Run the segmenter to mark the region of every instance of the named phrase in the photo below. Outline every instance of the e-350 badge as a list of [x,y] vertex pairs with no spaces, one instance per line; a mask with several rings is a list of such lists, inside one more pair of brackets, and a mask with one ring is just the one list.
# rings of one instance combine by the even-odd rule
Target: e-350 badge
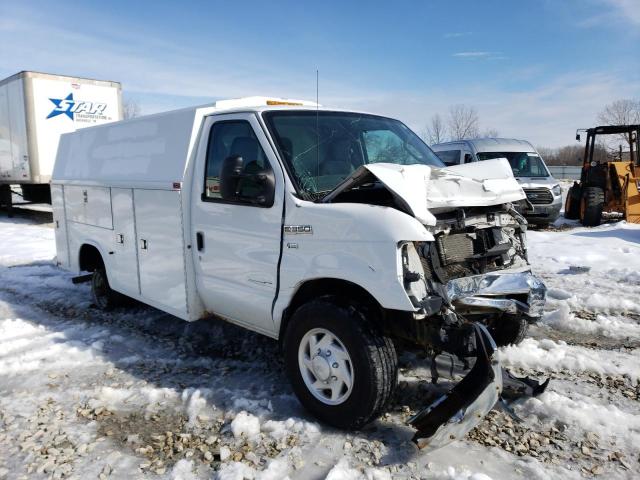
[[311,225],[285,225],[284,228],[284,233],[289,234],[313,234],[313,230]]

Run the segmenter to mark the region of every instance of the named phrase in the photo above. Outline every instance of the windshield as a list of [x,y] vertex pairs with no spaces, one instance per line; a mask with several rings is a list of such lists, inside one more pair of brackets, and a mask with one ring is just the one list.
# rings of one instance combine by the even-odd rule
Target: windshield
[[509,162],[515,177],[548,177],[549,173],[544,163],[539,155],[533,152],[482,152],[477,154],[477,158],[481,161],[499,158],[506,158]]
[[343,180],[364,164],[385,162],[404,165],[417,164],[444,167],[441,161],[417,135],[399,121],[377,116],[351,113],[319,111],[277,111],[264,113],[265,120],[292,177],[300,193],[307,198],[315,199],[332,190]]

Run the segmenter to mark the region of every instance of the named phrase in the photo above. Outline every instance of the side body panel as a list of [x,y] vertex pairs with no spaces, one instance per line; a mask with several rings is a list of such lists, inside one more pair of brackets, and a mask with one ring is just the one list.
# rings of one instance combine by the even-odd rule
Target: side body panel
[[129,295],[140,295],[140,290],[137,243],[136,229],[134,213],[133,189],[112,188],[111,193],[113,216],[113,236],[111,249],[114,253],[111,264],[110,275],[111,288]]
[[184,250],[182,235],[183,234],[180,191],[134,189],[133,198],[134,198],[141,295],[170,313],[183,317],[187,315]]
[[[202,116],[207,109],[189,108],[80,130],[62,136],[54,170],[53,184],[64,186],[68,223],[70,250],[69,270],[79,273],[79,251],[83,244],[93,245],[99,250],[104,261],[112,288],[122,293],[186,320],[197,320],[204,312],[195,284],[192,259],[184,263],[184,250],[190,248],[190,230],[188,226],[190,211],[190,198],[184,199],[182,187],[190,193],[193,150],[200,131]],[[104,216],[91,209],[100,197],[105,200],[99,210]],[[140,239],[147,241],[147,250],[140,250]]]
[[54,227],[55,229],[56,253],[57,251],[56,264],[64,268],[69,268],[69,250],[64,199],[64,187],[61,185],[51,185],[51,191]]
[[[81,247],[85,244],[93,246],[99,251],[104,262],[108,275],[111,270],[114,256],[109,254],[113,243],[113,230],[77,222],[70,220],[67,215],[67,228],[69,251],[69,270],[75,273],[80,273],[80,253]],[[109,275],[109,280],[111,283],[111,278]]]
[[83,129],[72,134],[62,135],[53,174],[54,182],[88,185],[93,184],[132,188],[173,189],[173,184],[182,182],[191,142],[196,108],[182,110],[132,119],[121,122]]
[[107,229],[113,229],[113,223],[111,201],[111,195],[109,187],[81,186],[69,185],[64,188],[65,198],[66,215],[69,221],[91,225]]

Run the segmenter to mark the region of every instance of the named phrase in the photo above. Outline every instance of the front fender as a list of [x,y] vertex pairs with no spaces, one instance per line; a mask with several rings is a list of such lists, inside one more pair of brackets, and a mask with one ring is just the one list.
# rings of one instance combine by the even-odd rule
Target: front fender
[[282,319],[282,313],[289,304],[299,286],[310,280],[329,278],[347,281],[359,286],[371,294],[383,308],[408,311],[416,311],[404,288],[399,253],[399,244],[404,241],[434,241],[433,236],[415,218],[392,208],[352,203],[321,204],[300,201],[288,211],[285,227],[308,226],[307,233],[294,233],[305,229],[285,229],[280,275],[280,290],[274,310],[274,320]]

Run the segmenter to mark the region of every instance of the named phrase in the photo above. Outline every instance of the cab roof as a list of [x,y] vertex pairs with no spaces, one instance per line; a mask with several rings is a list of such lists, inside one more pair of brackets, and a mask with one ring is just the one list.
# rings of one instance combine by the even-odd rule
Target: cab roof
[[[368,112],[358,111],[350,109],[328,108],[314,102],[304,100],[288,99],[276,97],[256,96],[219,100],[215,102],[149,114],[145,114],[137,117],[121,120],[117,122],[121,124],[134,122],[146,118],[159,118],[188,112],[204,116],[223,113],[255,112],[272,111],[295,110],[345,112],[367,115],[373,115],[380,116]],[[86,129],[97,128],[95,126],[84,128]]]

